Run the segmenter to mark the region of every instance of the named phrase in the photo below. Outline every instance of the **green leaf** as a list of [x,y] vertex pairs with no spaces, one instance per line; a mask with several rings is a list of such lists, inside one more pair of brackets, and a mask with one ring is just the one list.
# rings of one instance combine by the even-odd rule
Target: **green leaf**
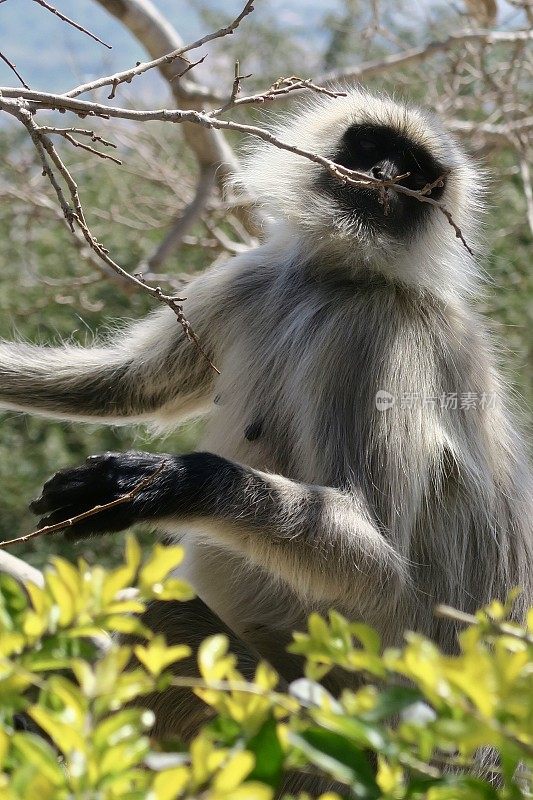
[[154,714],[146,709],[140,708],[129,708],[120,711],[108,717],[96,727],[93,736],[93,744],[99,750],[104,750],[108,747],[113,746],[127,740],[136,739],[152,726],[154,722]]
[[106,748],[99,761],[99,770],[102,775],[120,775],[131,768],[136,767],[141,764],[149,751],[149,741],[147,737],[143,736],[139,736],[131,740],[128,740]]
[[312,639],[316,642],[326,644],[330,642],[331,636],[328,625],[324,619],[317,613],[313,613],[309,616],[308,623],[308,628]]
[[380,797],[380,791],[375,779],[374,773],[363,751],[341,735],[317,727],[308,729],[298,734],[290,733],[289,740],[304,752],[311,762],[333,777],[350,785],[354,795],[361,800],[375,800]]
[[152,787],[152,791],[154,794],[154,800],[174,800],[184,791],[188,784],[189,780],[189,769],[184,766],[180,766],[162,771],[156,775]]
[[212,781],[212,786],[215,791],[225,794],[231,792],[239,786],[250,773],[254,767],[255,759],[252,753],[245,751],[241,751],[232,755],[227,762],[216,773]]
[[139,584],[142,590],[151,590],[154,585],[162,582],[169,574],[174,569],[182,562],[184,553],[183,548],[179,546],[165,546],[156,544],[148,561],[141,569],[139,577]]
[[71,592],[67,584],[61,579],[60,575],[48,568],[44,573],[46,587],[53,598],[56,606],[59,612],[59,617],[58,619],[60,627],[66,627],[73,620],[75,612],[75,600],[76,596]]
[[[443,774],[441,777],[417,776],[410,781],[407,790],[407,797],[418,800],[422,796],[431,800],[500,800],[501,796],[497,790],[488,782],[481,779],[466,775]],[[524,797],[519,793],[518,798]]]
[[229,642],[227,636],[223,634],[218,634],[209,637],[202,642],[198,650],[198,661],[201,674],[207,680],[217,681],[225,678],[234,665],[236,660],[234,656],[228,653]]
[[169,665],[185,658],[191,654],[191,649],[186,645],[180,645],[168,646],[163,636],[157,636],[150,641],[147,646],[140,645],[134,646],[134,653],[137,658],[152,675],[159,676],[162,671]]
[[51,559],[51,563],[59,576],[74,598],[80,598],[82,591],[82,577],[73,565],[61,557],[56,556]]
[[194,590],[188,582],[174,577],[167,577],[162,584],[155,584],[153,587],[153,597],[163,601],[175,600],[184,602],[192,599],[196,596]]
[[38,771],[41,774],[57,788],[65,784],[65,774],[60,767],[57,760],[57,755],[53,748],[40,736],[27,732],[22,733],[14,733],[12,737],[12,745],[15,752],[22,760],[34,766]]
[[350,631],[361,643],[363,645],[364,649],[376,655],[379,654],[381,647],[381,642],[379,634],[371,627],[362,623],[350,623]]
[[222,793],[216,792],[210,792],[209,795],[210,800],[272,800],[273,792],[271,788],[263,784],[253,781],[247,781],[231,791]]
[[77,731],[72,728],[69,724],[58,719],[57,715],[39,705],[34,705],[28,711],[29,716],[44,730],[57,747],[59,751],[67,755],[76,750],[84,752],[87,744],[84,737]]
[[362,712],[361,717],[368,722],[376,722],[384,720],[396,715],[416,702],[423,700],[423,695],[418,689],[406,686],[392,686],[389,688],[385,689],[377,694],[376,703],[372,709]]
[[0,574],[0,629],[7,631],[11,631],[20,629],[20,625],[25,611],[27,607],[27,600],[23,590],[17,581],[12,577],[6,574]]
[[354,742],[361,747],[370,749],[387,754],[389,749],[388,742],[381,729],[374,724],[368,723],[361,719],[330,713],[323,712],[318,710],[312,712],[314,720],[320,725],[328,730],[338,734]]
[[255,766],[249,776],[250,780],[257,780],[276,788],[280,781],[284,759],[284,752],[279,741],[276,721],[269,717],[254,737],[248,740],[246,748],[255,755]]

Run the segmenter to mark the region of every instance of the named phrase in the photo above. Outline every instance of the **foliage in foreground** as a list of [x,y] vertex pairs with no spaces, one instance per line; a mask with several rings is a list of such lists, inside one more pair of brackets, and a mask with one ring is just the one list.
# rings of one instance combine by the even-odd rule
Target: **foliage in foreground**
[[[182,560],[180,548],[157,546],[144,564],[135,538],[127,540],[124,564],[112,571],[54,557],[47,568],[44,589],[29,584],[26,592],[9,576],[0,577],[0,797],[6,800],[109,800],[116,798],[160,800],[199,797],[209,800],[270,800],[286,768],[306,768],[346,785],[346,795],[367,800],[414,798],[433,800],[518,800],[529,796],[524,774],[533,768],[533,611],[524,630],[505,621],[508,609],[497,603],[478,613],[475,622],[462,632],[460,656],[446,657],[424,637],[408,633],[404,649],[382,651],[375,631],[331,612],[327,621],[316,615],[311,616],[307,633],[297,633],[291,650],[306,657],[307,677],[292,684],[288,691],[278,690],[276,673],[263,663],[250,684],[238,673],[224,636],[210,637],[199,649],[200,678],[195,681],[195,691],[216,713],[188,748],[174,742],[158,742],[149,737],[152,715],[142,708],[142,695],[168,686],[188,651],[185,645],[167,647],[161,638],[144,629],[136,616],[150,599],[185,600],[192,596],[189,586],[167,574]],[[467,768],[480,746],[493,746],[501,756],[501,788],[470,774]],[[366,687],[334,698],[317,682],[336,666],[366,675]],[[144,643],[128,646],[110,638],[103,656],[95,660],[95,638],[117,631],[136,634]],[[46,733],[47,738],[15,729],[13,716],[23,712]],[[133,650],[139,664],[126,671]],[[123,590],[134,585],[139,589],[135,596]],[[454,774],[445,770],[451,763],[459,768]],[[514,777],[521,762],[521,779]],[[127,706],[135,698],[139,707]]]

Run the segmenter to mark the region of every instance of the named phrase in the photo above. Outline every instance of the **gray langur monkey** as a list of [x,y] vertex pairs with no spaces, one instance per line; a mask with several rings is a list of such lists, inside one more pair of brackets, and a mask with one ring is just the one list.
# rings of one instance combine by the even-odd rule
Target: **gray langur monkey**
[[[157,477],[127,505],[93,516],[73,528],[74,537],[121,530],[140,520],[181,535],[186,549],[185,572],[200,597],[191,603],[156,604],[147,611],[147,622],[173,641],[199,642],[210,633],[226,630],[246,675],[260,656],[270,661],[287,681],[300,675],[300,661],[284,651],[294,629],[303,627],[310,611],[332,608],[377,627],[385,646],[400,644],[405,629],[423,632],[450,653],[456,649],[456,625],[433,614],[436,603],[447,603],[468,613],[519,585],[523,590],[514,607],[517,619],[533,601],[532,483],[522,438],[517,431],[485,324],[471,306],[479,285],[478,267],[438,208],[391,190],[386,214],[377,189],[342,184],[321,165],[263,144],[250,160],[245,179],[273,219],[263,245],[199,276],[189,287],[185,313],[221,373],[219,377],[184,336],[167,307],[93,347],[44,348],[14,343],[0,343],[0,405],[56,418],[116,424],[146,422],[165,428],[197,414],[209,417],[200,451],[181,456],[169,455]],[[469,244],[476,243],[480,210],[480,172],[431,114],[351,88],[345,98],[316,98],[302,106],[279,133],[286,140],[379,179],[409,174],[401,183],[416,190],[445,176],[430,194],[449,209]],[[51,524],[123,495],[159,466],[162,456],[136,452],[103,454],[53,476],[32,508]],[[204,716],[200,701],[177,689],[153,702],[158,732],[192,735]]]

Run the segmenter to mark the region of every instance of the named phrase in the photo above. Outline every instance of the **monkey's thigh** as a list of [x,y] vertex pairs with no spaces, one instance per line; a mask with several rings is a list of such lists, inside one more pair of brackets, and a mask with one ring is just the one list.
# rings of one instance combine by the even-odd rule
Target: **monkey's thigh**
[[[222,621],[201,599],[197,598],[186,602],[172,601],[153,601],[142,616],[143,623],[156,633],[164,635],[168,644],[188,644],[193,654],[186,659],[177,662],[174,669],[176,675],[184,677],[198,677],[197,658],[198,647],[205,638],[214,634],[224,633],[229,637],[231,651],[237,658],[239,671],[248,679],[252,678],[259,659],[258,655],[233,632]],[[161,737],[178,736],[186,742],[195,736],[199,728],[213,716],[213,711],[188,689],[180,687],[170,687],[166,691],[143,696],[139,699],[139,703],[151,709],[155,715],[154,735]]]

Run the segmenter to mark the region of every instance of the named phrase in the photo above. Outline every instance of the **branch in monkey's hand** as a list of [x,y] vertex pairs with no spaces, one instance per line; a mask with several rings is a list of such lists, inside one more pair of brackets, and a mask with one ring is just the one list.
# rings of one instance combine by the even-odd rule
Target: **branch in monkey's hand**
[[[96,504],[85,510],[66,518],[67,508],[65,507],[62,512],[62,521],[53,523],[42,519],[37,529],[20,537],[0,542],[0,549],[16,544],[24,543],[34,538],[48,534],[59,532],[80,525],[93,516],[110,512],[117,508],[125,505],[133,500],[154,481],[166,466],[166,458],[156,457],[158,465],[156,469],[143,477],[132,488],[121,495],[103,503]],[[41,504],[44,511],[44,496],[48,488],[60,487],[61,480],[74,473],[79,473],[79,469],[68,469],[56,473],[51,480],[47,482],[43,488],[43,495],[31,504],[30,508],[40,513],[39,508]],[[93,457],[94,462],[102,458],[102,456]],[[91,461],[90,457],[87,462]]]

